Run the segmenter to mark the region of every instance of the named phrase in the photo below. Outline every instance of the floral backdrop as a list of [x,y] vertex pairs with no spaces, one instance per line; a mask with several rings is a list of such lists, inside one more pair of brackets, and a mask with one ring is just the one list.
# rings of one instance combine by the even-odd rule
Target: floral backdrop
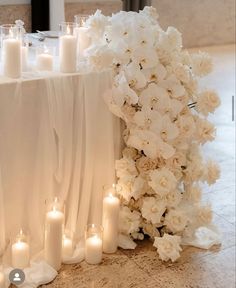
[[[89,29],[89,33],[93,41],[93,45],[86,51],[89,63],[93,70],[98,71],[109,68],[113,70],[113,88],[107,92],[104,98],[111,112],[122,119],[124,126],[123,138],[124,142],[123,157],[115,163],[118,180],[118,190],[122,203],[120,218],[120,245],[124,248],[135,248],[134,239],[142,240],[146,234],[152,238],[160,258],[165,261],[169,260],[174,261],[180,256],[181,245],[196,244],[197,230],[203,242],[200,247],[204,247],[204,241],[211,245],[217,243],[212,224],[212,214],[211,207],[201,203],[201,182],[205,182],[210,185],[214,184],[219,177],[220,172],[217,164],[203,156],[201,152],[201,146],[215,138],[215,126],[207,120],[207,116],[214,111],[220,104],[220,99],[214,90],[200,90],[198,86],[199,79],[211,72],[213,64],[210,57],[205,53],[191,54],[182,48],[182,37],[180,32],[173,27],[169,27],[165,32],[159,25],[156,10],[151,7],[145,7],[143,11],[137,12],[120,12],[109,17],[103,16],[99,10],[87,20],[86,25]],[[205,226],[205,230],[198,230]]]

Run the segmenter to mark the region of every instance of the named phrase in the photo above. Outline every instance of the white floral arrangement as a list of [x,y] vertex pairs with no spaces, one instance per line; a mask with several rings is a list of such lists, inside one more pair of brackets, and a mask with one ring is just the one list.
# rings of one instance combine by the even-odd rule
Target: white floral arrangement
[[152,7],[146,7],[138,13],[122,11],[109,17],[103,16],[99,10],[89,18],[86,24],[89,29],[89,33],[93,41],[93,45],[87,49],[87,55],[90,66],[97,72],[109,68],[113,70],[114,79],[112,89],[105,94],[105,100],[111,112],[122,119],[125,125],[123,136],[125,145],[122,158],[116,162],[116,169],[122,206],[120,216],[120,239],[125,239],[124,248],[135,248],[134,239],[142,240],[146,234],[152,238],[160,258],[164,261],[170,260],[174,261],[180,257],[181,245],[190,244],[194,245],[197,231],[200,227],[204,227],[210,231],[212,219],[212,211],[210,206],[201,204],[201,189],[200,182],[205,182],[210,185],[214,184],[219,177],[220,173],[218,165],[211,160],[205,160],[201,154],[201,146],[207,142],[215,139],[215,126],[207,120],[207,116],[214,111],[220,104],[220,99],[214,90],[200,90],[198,86],[199,79],[211,72],[213,64],[207,53],[190,54],[182,48],[182,38],[180,32],[171,26],[165,32],[159,25],[156,10]]

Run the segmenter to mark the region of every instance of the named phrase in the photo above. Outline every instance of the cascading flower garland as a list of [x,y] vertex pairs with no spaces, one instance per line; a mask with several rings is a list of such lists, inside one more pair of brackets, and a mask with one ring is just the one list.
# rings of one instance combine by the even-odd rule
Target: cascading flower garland
[[166,31],[162,30],[158,22],[158,16],[154,7],[145,7],[143,11],[137,12],[120,12],[109,17],[103,16],[99,10],[89,18],[86,24],[93,42],[92,46],[87,49],[87,55],[90,66],[96,71],[100,71],[109,67],[113,69],[114,81],[112,89],[105,94],[105,100],[112,113],[121,118],[125,124],[123,135],[125,146],[122,159],[116,161],[116,168],[122,203],[120,218],[120,227],[121,239],[125,239],[131,243],[133,239],[143,240],[145,234],[151,237],[161,259],[165,261],[170,260],[174,261],[180,256],[181,244],[193,243],[195,233],[199,227],[210,227],[212,219],[211,206],[201,204],[201,191],[200,182],[206,182],[210,185],[215,183],[220,173],[218,165],[211,160],[206,160],[201,156],[200,146],[215,139],[215,126],[206,119],[209,113],[213,113],[220,104],[220,99],[213,90],[200,91],[198,84],[199,79],[212,71],[212,62],[209,56],[202,52],[190,55],[187,51],[182,49],[182,40],[181,35],[174,27],[169,27]]

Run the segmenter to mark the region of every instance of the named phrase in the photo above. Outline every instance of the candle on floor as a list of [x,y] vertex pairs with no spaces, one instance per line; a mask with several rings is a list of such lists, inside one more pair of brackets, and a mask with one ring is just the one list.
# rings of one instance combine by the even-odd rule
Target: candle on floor
[[76,72],[76,65],[77,43],[77,39],[75,35],[74,34],[74,29],[75,23],[66,22],[60,25],[62,34],[60,37],[59,42],[59,51],[60,67],[60,71],[64,73],[72,73]]
[[0,288],[5,288],[5,277],[3,273],[3,272],[0,271]]
[[71,257],[73,254],[73,241],[72,239],[68,237],[64,234],[63,237],[62,248],[62,252],[63,258]]
[[24,235],[22,229],[17,237],[16,242],[12,245],[11,249],[12,257],[12,265],[14,268],[23,269],[29,267],[30,263],[30,248],[28,242],[27,244],[26,236]]
[[51,265],[54,269],[58,271],[60,269],[62,260],[62,238],[63,232],[64,216],[62,204],[59,204],[58,199],[56,198],[53,203],[52,209],[46,214],[45,233],[45,259],[49,265]]
[[37,47],[36,58],[36,64],[37,70],[42,71],[52,71],[53,69],[53,47],[48,47],[45,46],[41,47]]
[[99,264],[102,260],[102,228],[99,227],[93,224],[87,226],[86,236],[85,243],[85,259],[88,264]]
[[75,22],[77,26],[75,29],[75,35],[77,36],[78,42],[78,43],[79,59],[83,59],[84,55],[84,51],[91,45],[91,39],[88,33],[89,28],[84,26],[86,21],[89,17],[88,15],[75,15],[74,18]]
[[119,218],[120,204],[120,200],[116,197],[114,195],[115,190],[114,188],[112,193],[111,189],[108,195],[109,196],[105,196],[103,202],[103,252],[108,253],[115,253],[117,249],[118,243],[118,236]]
[[21,53],[21,40],[19,36],[18,29],[18,28],[13,25],[9,24],[10,25],[3,25],[1,26],[2,48],[3,56],[2,54],[3,64],[3,72],[4,76],[12,78],[19,78],[21,75],[22,66]]

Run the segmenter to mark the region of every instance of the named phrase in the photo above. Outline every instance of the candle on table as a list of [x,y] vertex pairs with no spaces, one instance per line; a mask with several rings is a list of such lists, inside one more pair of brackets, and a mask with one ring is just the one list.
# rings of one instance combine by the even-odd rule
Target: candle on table
[[89,32],[89,28],[87,27],[85,27],[87,21],[89,17],[89,15],[75,15],[74,18],[74,20],[77,26],[75,29],[75,35],[77,36],[78,42],[78,51],[79,57],[80,59],[84,57],[84,52],[91,44],[91,38],[88,33]]
[[[62,239],[63,231],[64,213],[58,210],[54,205],[51,211],[47,212],[46,217],[45,239],[45,259],[49,265],[51,265],[54,269],[58,271],[60,269],[62,260]],[[55,199],[55,204],[57,203]]]
[[111,191],[108,196],[104,197],[103,204],[103,251],[106,253],[112,253],[116,252],[118,244],[118,234],[119,218],[120,204],[120,200],[116,197],[112,195]]
[[54,47],[48,47],[44,45],[44,46],[37,47],[36,60],[36,66],[38,70],[43,71],[52,71],[53,69],[53,51]]
[[85,49],[87,49],[91,44],[91,39],[88,35],[88,28],[86,27],[79,27],[75,28],[76,32],[74,33],[77,35],[78,47],[79,55],[80,59],[84,57],[84,53]]
[[102,260],[102,228],[93,224],[87,226],[85,242],[85,259],[88,264],[99,264]]
[[28,46],[22,46],[21,49],[22,65],[22,71],[27,71],[28,69]]
[[[68,25],[66,27],[66,35],[64,35],[60,36],[59,43],[59,51],[60,67],[60,71],[64,73],[72,73],[76,72],[76,65],[77,43],[77,39],[75,35],[73,35],[73,26],[65,23],[64,25]],[[65,29],[64,26],[60,26],[63,27],[60,29]]]
[[62,248],[62,253],[63,257],[71,257],[73,254],[73,243],[72,239],[68,238],[65,234],[63,237]]
[[20,39],[13,38],[14,34],[14,27],[11,27],[9,31],[9,38],[3,39],[3,70],[4,76],[6,76],[12,78],[19,78],[21,75],[21,43]]
[[30,250],[29,245],[27,242],[23,241],[23,237],[24,237],[22,230],[21,229],[17,242],[14,243],[11,248],[12,256],[12,265],[14,268],[23,269],[30,266]]

